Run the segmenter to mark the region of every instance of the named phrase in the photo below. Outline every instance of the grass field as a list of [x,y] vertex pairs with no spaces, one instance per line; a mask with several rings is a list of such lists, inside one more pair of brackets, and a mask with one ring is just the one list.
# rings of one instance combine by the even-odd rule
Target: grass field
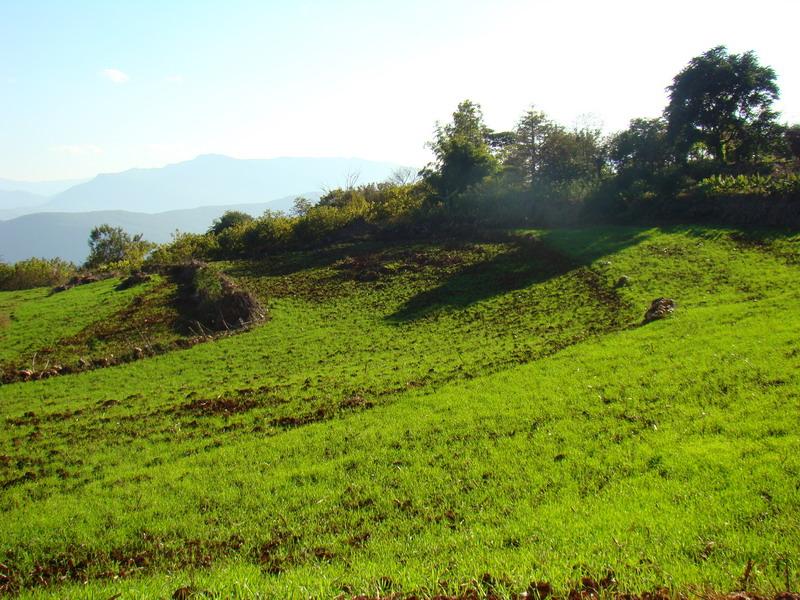
[[[44,380],[0,386],[0,589],[26,597],[169,597],[182,586],[213,597],[348,597],[358,594],[519,594],[535,581],[548,581],[562,594],[588,576],[616,591],[637,593],[664,587],[675,595],[744,590],[770,594],[800,584],[800,236],[690,228],[663,230],[610,228],[531,232],[479,242],[355,244],[219,265],[269,307],[270,320],[246,332],[122,365]],[[121,292],[109,280],[50,296],[44,291],[0,293],[0,362],[22,368],[31,352],[55,345],[63,362],[78,360],[101,325],[118,348],[129,343],[128,308],[137,304],[141,318],[163,314],[147,335],[159,340],[177,339],[165,281]],[[679,308],[668,319],[641,326],[643,311],[659,295],[676,299]]]

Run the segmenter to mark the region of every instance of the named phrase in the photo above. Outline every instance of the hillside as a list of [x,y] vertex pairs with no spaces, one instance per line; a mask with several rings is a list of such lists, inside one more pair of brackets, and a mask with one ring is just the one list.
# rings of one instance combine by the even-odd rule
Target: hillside
[[[175,231],[198,233],[205,232],[214,220],[227,210],[237,210],[256,216],[263,214],[267,210],[290,211],[295,194],[267,202],[225,206],[207,206],[190,209],[169,211],[152,214],[120,210],[77,213],[55,213],[43,212],[21,216],[7,221],[0,221],[0,258],[11,263],[34,256],[48,258],[59,257],[79,264],[85,260],[88,252],[87,239],[92,228],[103,223],[122,228],[131,234],[142,233],[147,240],[156,243],[168,242]],[[319,192],[309,192],[301,195],[313,201],[318,200]]]
[[[509,597],[529,590],[531,597],[574,590],[615,593],[710,596],[739,589],[770,595],[800,582],[800,410],[800,316],[800,235],[677,227],[669,229],[605,228],[502,232],[472,240],[360,241],[215,265],[260,298],[270,318],[252,329],[201,340],[183,327],[173,284],[162,278],[120,292],[112,279],[50,295],[48,289],[0,293],[0,367],[6,372],[57,361],[63,365],[95,364],[84,372],[0,386],[0,505],[6,525],[0,530],[0,590],[26,597],[295,597],[410,596]],[[654,297],[675,298],[677,311],[666,319],[642,325],[642,315]],[[145,346],[145,358],[103,368],[103,360]]]

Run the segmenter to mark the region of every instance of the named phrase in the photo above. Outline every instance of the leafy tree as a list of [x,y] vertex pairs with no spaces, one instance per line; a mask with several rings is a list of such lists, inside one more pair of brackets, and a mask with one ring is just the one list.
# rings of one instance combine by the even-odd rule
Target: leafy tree
[[684,69],[676,75],[668,89],[670,98],[665,114],[668,124],[668,136],[683,161],[698,144],[709,156],[721,162],[734,163],[754,158],[773,142],[776,132],[776,112],[772,110],[772,104],[780,96],[773,68],[760,65],[754,51],[730,55],[724,46],[717,46],[692,59]]
[[107,224],[103,224],[92,229],[88,242],[90,249],[89,257],[86,262],[86,267],[93,268],[127,262],[135,266],[141,263],[147,254],[155,245],[143,239],[143,234],[130,235],[120,227],[113,227]]
[[423,177],[440,199],[447,201],[498,170],[498,161],[490,149],[489,141],[491,130],[485,126],[480,106],[468,100],[459,103],[458,109],[453,114],[453,121],[445,125],[437,125],[434,141],[429,144],[435,156],[435,162],[423,170]]
[[215,219],[209,229],[209,233],[212,233],[218,235],[227,229],[232,228],[243,223],[247,223],[253,221],[253,217],[245,212],[233,210],[229,210],[224,212],[222,216]]
[[631,121],[628,129],[618,133],[611,138],[608,145],[609,158],[618,172],[633,171],[640,173],[652,173],[660,169],[668,163],[670,158],[670,151],[667,139],[667,124],[662,118],[649,119],[639,118]]
[[293,203],[292,214],[296,216],[303,216],[307,214],[310,209],[314,206],[313,202],[302,196],[299,196],[294,199]]

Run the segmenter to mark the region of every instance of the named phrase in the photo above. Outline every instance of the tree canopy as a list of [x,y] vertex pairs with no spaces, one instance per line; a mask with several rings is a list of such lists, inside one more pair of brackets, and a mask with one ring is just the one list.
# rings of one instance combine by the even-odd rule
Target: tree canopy
[[86,267],[93,268],[127,262],[132,263],[140,263],[155,245],[144,240],[142,234],[130,235],[120,227],[113,227],[107,224],[103,224],[92,229],[88,241],[90,252],[86,262]]
[[664,112],[668,123],[668,135],[679,157],[685,158],[694,150],[698,150],[721,162],[727,163],[750,159],[764,149],[775,137],[777,113],[771,107],[779,95],[775,72],[772,68],[760,65],[754,51],[731,55],[724,46],[717,46],[696,57],[677,75],[669,87],[669,103]]
[[435,155],[435,161],[423,171],[424,178],[441,200],[446,201],[498,170],[498,159],[493,155],[489,142],[491,131],[484,123],[480,105],[468,100],[459,103],[457,110],[453,114],[453,121],[445,125],[437,125],[434,139],[429,145]]
[[226,230],[242,223],[250,222],[254,219],[251,215],[241,211],[233,210],[229,210],[224,212],[222,216],[214,220],[209,230],[212,233],[219,234]]

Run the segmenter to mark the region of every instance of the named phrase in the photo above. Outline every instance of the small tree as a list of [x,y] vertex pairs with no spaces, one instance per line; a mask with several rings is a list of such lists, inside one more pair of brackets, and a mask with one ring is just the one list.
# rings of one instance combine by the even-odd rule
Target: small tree
[[498,170],[498,162],[491,150],[489,143],[491,131],[484,123],[480,105],[465,99],[453,114],[453,121],[445,126],[437,125],[434,141],[429,144],[435,155],[435,162],[424,169],[422,175],[438,197],[446,202],[454,196]]
[[313,202],[304,197],[301,196],[294,198],[292,212],[293,215],[301,217],[307,214],[310,209],[314,206]]
[[218,235],[227,229],[229,229],[241,224],[253,221],[253,217],[251,215],[241,211],[229,210],[224,212],[222,216],[215,219],[207,232]]
[[85,264],[86,268],[111,267],[123,263],[129,263],[130,266],[137,267],[141,264],[148,252],[153,249],[155,245],[143,239],[143,234],[130,235],[120,227],[113,227],[107,224],[103,224],[92,229],[88,241],[90,252]]

